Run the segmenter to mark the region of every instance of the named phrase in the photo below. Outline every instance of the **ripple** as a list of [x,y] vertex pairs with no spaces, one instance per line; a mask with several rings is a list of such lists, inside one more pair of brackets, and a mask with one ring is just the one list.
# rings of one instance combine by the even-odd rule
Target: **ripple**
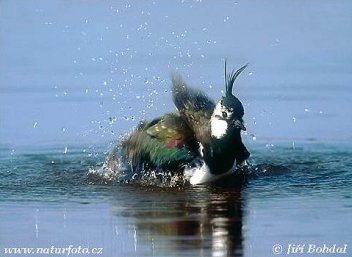
[[[121,176],[117,176],[104,166],[105,154],[88,154],[78,149],[63,155],[61,148],[53,148],[45,152],[17,154],[1,158],[0,163],[0,194],[3,199],[49,199],[62,198],[66,199],[73,195],[79,198],[87,198],[92,194],[99,195],[111,190],[111,187],[118,187],[122,184],[134,184],[145,187],[154,186],[161,188],[183,188],[189,186],[182,176],[171,172],[154,170]],[[352,148],[346,147],[342,148],[336,145],[322,147],[309,145],[294,149],[276,147],[272,149],[260,148],[254,149],[248,173],[229,179],[226,184],[234,185],[239,181],[243,184],[247,184],[252,191],[270,195],[274,192],[285,194],[305,194],[309,193],[322,194],[338,191],[345,195],[350,195],[349,190],[352,185]]]

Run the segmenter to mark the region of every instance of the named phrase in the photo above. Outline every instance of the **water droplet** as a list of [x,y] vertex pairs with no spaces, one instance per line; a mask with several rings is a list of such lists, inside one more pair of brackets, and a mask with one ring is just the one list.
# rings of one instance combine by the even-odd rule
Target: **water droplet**
[[33,128],[36,128],[38,124],[38,122],[36,120],[33,124]]
[[118,120],[117,119],[114,115],[113,117],[109,117],[109,124],[111,124],[111,125]]
[[266,144],[266,148],[270,150],[274,147],[274,144]]
[[256,141],[257,137],[253,134],[250,134],[250,136],[251,136],[253,141]]
[[310,110],[307,108],[304,109],[305,112],[309,112]]
[[293,122],[295,123],[297,119],[295,118],[297,117],[292,117]]
[[61,129],[62,132],[65,132],[66,130],[65,126],[64,128],[63,126]]

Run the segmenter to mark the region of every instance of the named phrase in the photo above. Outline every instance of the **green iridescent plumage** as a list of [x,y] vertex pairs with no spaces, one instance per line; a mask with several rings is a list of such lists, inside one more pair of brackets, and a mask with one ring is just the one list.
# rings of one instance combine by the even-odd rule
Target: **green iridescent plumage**
[[159,119],[142,125],[124,141],[122,146],[124,148],[133,168],[137,168],[146,163],[150,166],[163,168],[164,167],[177,167],[182,163],[191,161],[195,157],[192,141],[194,141],[193,134],[183,119],[178,114],[167,114]]

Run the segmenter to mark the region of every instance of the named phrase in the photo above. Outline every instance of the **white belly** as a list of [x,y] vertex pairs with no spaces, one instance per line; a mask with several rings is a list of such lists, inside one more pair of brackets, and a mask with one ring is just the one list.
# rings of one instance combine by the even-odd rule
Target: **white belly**
[[202,166],[193,168],[185,169],[184,174],[186,178],[189,178],[190,184],[195,185],[205,184],[217,181],[218,180],[233,173],[235,171],[232,168],[228,171],[224,173],[217,175],[210,173],[209,167],[204,163],[203,162]]

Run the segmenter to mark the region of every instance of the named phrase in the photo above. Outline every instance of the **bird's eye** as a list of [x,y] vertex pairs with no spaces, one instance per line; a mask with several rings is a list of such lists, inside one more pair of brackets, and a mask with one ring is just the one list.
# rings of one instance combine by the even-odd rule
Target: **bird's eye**
[[227,118],[227,112],[223,111],[222,114],[223,117],[226,118]]

